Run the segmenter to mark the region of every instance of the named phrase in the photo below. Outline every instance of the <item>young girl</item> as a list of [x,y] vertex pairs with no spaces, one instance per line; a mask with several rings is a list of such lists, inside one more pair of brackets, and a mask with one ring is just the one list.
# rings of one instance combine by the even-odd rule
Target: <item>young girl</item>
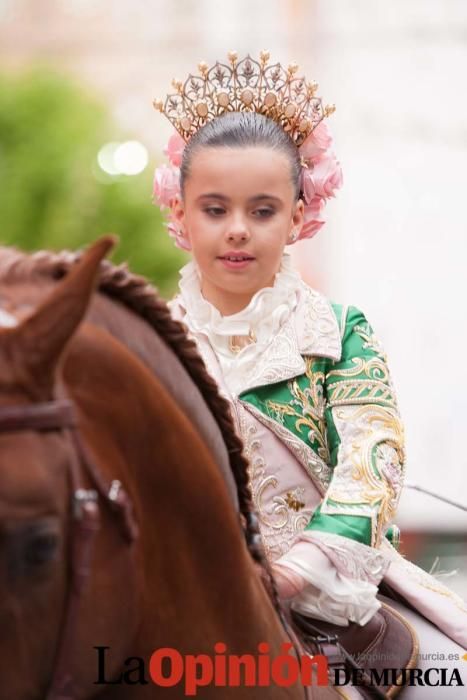
[[[341,184],[341,170],[331,150],[332,141],[322,119],[331,112],[315,94],[317,86],[295,77],[296,67],[268,66],[268,55],[263,52],[259,62],[229,54],[229,64],[200,65],[201,76],[190,76],[185,84],[174,82],[177,92],[155,105],[168,116],[180,134],[169,142],[170,165],[156,170],[155,193],[160,204],[170,207],[169,231],[179,246],[191,250],[193,260],[181,270],[180,293],[171,304],[174,316],[186,325],[220,390],[228,399],[250,463],[250,483],[266,553],[272,564],[281,596],[293,599],[293,607],[307,615],[345,626],[351,621],[364,625],[380,606],[378,584],[383,580],[421,613],[394,603],[416,629],[423,651],[463,654],[467,645],[467,611],[462,599],[397,553],[397,529],[393,524],[404,475],[403,430],[384,352],[361,310],[332,303],[303,282],[291,264],[287,246],[316,233],[324,222],[320,216],[324,202]],[[466,663],[461,660],[439,664],[451,668]]]

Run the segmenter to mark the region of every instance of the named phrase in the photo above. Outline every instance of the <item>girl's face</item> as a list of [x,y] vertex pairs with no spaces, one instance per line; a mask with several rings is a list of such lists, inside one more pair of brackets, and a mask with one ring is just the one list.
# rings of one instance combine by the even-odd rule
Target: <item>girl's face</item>
[[295,200],[289,160],[285,154],[262,146],[241,148],[202,148],[192,156],[189,175],[185,183],[184,199],[175,204],[174,213],[191,245],[193,255],[200,271],[203,296],[218,308],[223,315],[233,314],[247,306],[253,295],[263,287],[271,286],[279,269],[284,248],[292,233],[300,230],[303,220],[303,202]]

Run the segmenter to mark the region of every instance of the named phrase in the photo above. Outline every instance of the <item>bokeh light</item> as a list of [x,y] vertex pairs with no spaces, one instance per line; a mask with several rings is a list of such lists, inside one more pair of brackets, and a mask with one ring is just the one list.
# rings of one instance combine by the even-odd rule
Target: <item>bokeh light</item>
[[121,174],[128,175],[135,175],[144,171],[148,164],[149,159],[148,152],[144,145],[137,141],[128,141],[119,145],[114,154],[114,165]]
[[122,175],[126,175],[131,176],[139,174],[144,171],[148,164],[149,158],[148,151],[144,145],[137,141],[128,141],[123,143],[115,142],[110,142],[106,144],[100,149],[97,157],[97,161],[102,171],[108,175],[115,177]]

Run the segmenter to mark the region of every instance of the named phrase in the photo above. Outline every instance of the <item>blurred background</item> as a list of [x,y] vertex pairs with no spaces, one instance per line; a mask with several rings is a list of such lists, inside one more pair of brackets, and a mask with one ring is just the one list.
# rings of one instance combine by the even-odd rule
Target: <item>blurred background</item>
[[[178,269],[186,259],[165,234],[160,213],[150,202],[154,167],[164,160],[163,148],[171,132],[170,124],[152,108],[152,100],[169,92],[171,79],[195,71],[199,60],[224,59],[230,49],[256,57],[262,48],[270,49],[272,60],[297,61],[308,78],[318,80],[324,102],[335,102],[338,110],[328,121],[344,171],[344,188],[327,207],[327,225],[314,240],[297,243],[293,254],[305,280],[335,300],[361,306],[386,347],[406,426],[408,461],[407,480],[452,499],[467,503],[467,451],[463,441],[467,414],[467,379],[464,373],[467,289],[466,199],[467,137],[467,3],[463,0],[348,0],[0,0],[0,242],[28,249],[78,247],[107,231],[118,233],[121,242],[114,260],[128,260],[131,269],[149,277],[166,297],[175,293]],[[402,549],[411,559],[445,576],[458,568],[462,572],[447,583],[465,595],[467,590],[466,513],[407,488],[401,500],[398,522],[403,530]]]

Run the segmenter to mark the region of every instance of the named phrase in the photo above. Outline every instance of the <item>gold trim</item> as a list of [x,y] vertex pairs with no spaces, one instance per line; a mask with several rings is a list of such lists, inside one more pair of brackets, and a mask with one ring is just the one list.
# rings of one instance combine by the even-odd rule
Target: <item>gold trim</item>
[[387,365],[382,360],[377,357],[373,357],[369,359],[364,359],[366,358],[358,356],[352,358],[353,367],[349,367],[344,369],[332,370],[327,374],[326,379],[333,377],[344,378],[356,378],[360,375],[364,375],[371,380],[385,383],[388,382],[389,372]]
[[[367,403],[376,403],[386,405],[392,408],[396,408],[396,402],[391,387],[379,380],[363,379],[348,379],[336,382],[328,387],[329,396],[328,401],[329,406],[334,406]],[[368,394],[361,396],[363,391],[368,391]]]
[[328,464],[321,459],[311,447],[287,428],[263,413],[257,408],[244,399],[239,399],[241,405],[263,424],[273,432],[293,454],[305,470],[308,475],[312,480],[320,495],[324,496],[331,480],[332,471]]
[[[327,515],[342,514],[349,509],[354,511],[348,515],[365,515],[371,519],[371,546],[378,546],[385,530],[393,520],[400,495],[404,470],[403,427],[398,415],[391,409],[374,404],[370,404],[359,407],[345,406],[333,409],[333,417],[336,430],[341,441],[338,462],[333,472],[333,477],[321,508],[322,513]],[[390,448],[394,456],[394,464],[386,465],[383,447]]]
[[375,334],[369,323],[366,321],[365,327],[361,324],[356,324],[353,328],[354,332],[364,340],[363,348],[372,350],[377,355],[385,362],[387,362],[387,357],[382,344],[378,337]]
[[237,354],[248,345],[254,344],[257,340],[256,336],[254,332],[250,330],[248,335],[235,335],[229,336],[229,348],[233,354]]
[[289,381],[288,388],[293,398],[285,403],[278,401],[266,400],[267,416],[273,416],[283,426],[286,415],[294,419],[294,433],[299,436],[302,425],[308,429],[310,446],[326,464],[330,464],[330,458],[327,435],[327,429],[325,417],[326,402],[324,396],[324,373],[314,369],[314,364],[320,361],[315,358],[306,356],[305,361],[306,366],[305,375],[309,382],[308,386],[301,387],[299,381],[300,377]]

